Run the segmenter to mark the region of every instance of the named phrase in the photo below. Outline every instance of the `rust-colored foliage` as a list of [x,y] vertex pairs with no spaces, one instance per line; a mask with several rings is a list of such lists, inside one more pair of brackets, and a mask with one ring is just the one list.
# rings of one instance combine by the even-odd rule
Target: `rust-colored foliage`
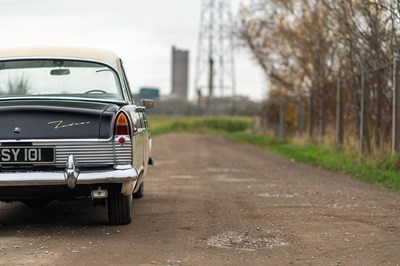
[[250,49],[256,61],[260,65],[269,81],[270,86],[263,112],[264,120],[269,122],[263,124],[270,125],[279,121],[279,107],[283,97],[287,97],[286,112],[287,133],[297,132],[299,124],[299,108],[293,108],[300,102],[305,105],[304,113],[307,118],[304,122],[311,137],[317,133],[323,136],[328,128],[334,128],[336,115],[336,96],[337,80],[341,80],[344,95],[345,133],[356,136],[360,121],[361,91],[360,73],[366,72],[364,76],[365,96],[365,135],[368,139],[367,146],[383,147],[387,141],[391,122],[391,76],[390,78],[391,66],[384,67],[399,53],[400,1],[380,0],[363,1],[359,0],[294,0],[260,0],[243,7],[238,18],[238,33],[244,45]]

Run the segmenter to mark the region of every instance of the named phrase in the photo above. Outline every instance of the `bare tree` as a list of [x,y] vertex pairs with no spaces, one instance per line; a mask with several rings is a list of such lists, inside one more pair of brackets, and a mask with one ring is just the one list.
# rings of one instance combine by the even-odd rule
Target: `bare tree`
[[7,86],[4,88],[0,88],[0,95],[13,95],[17,96],[22,95],[26,95],[29,91],[29,79],[24,76],[24,75],[20,75],[22,76],[11,78],[11,76],[8,80]]

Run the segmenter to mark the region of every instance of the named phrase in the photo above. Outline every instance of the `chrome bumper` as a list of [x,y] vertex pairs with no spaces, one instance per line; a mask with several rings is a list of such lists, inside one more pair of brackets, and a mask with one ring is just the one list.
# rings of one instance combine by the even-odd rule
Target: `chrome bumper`
[[[0,186],[25,186],[48,185],[67,185],[65,175],[65,171],[49,172],[43,172],[33,171],[31,172],[6,172],[0,173]],[[132,167],[127,167],[123,169],[100,170],[96,171],[81,171],[77,177],[76,182],[77,185],[82,184],[115,183],[127,183],[136,181],[138,177],[138,172]]]

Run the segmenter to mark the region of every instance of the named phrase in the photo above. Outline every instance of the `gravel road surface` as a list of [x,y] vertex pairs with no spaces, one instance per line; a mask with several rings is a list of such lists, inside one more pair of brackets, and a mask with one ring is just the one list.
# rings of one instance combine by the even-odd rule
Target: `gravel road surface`
[[256,148],[232,142],[219,136],[176,134],[155,137],[153,154],[157,164],[150,168],[145,185],[145,197],[134,201],[132,225],[124,226],[108,226],[106,208],[100,207],[92,208],[90,199],[77,202],[55,202],[40,210],[32,210],[19,203],[0,204],[0,265],[292,265],[400,265],[400,195],[356,180],[349,176],[305,165],[264,152]]

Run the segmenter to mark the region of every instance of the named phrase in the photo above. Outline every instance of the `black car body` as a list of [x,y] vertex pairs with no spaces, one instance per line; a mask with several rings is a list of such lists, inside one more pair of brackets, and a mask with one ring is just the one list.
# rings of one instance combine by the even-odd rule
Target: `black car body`
[[143,196],[144,180],[148,164],[152,162],[150,157],[151,141],[146,114],[146,108],[153,108],[153,102],[145,99],[140,106],[134,104],[122,62],[115,54],[104,50],[76,48],[59,48],[45,47],[37,48],[0,50],[0,201],[21,201],[32,207],[42,207],[52,200],[67,200],[91,197],[96,204],[108,204],[108,215],[110,224],[127,224],[131,222],[131,212],[132,198]]

